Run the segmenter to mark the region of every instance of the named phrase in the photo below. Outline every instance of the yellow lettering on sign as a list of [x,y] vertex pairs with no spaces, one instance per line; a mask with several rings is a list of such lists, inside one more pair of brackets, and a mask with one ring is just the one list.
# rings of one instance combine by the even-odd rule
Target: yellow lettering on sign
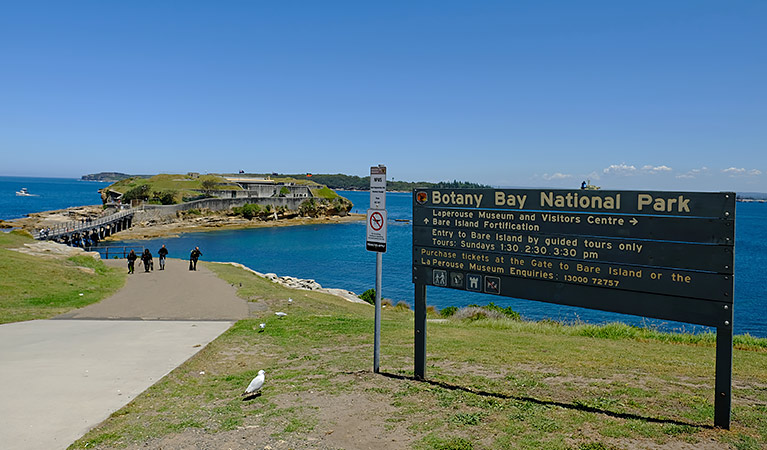
[[579,195],[578,193],[556,194],[552,192],[541,192],[540,203],[541,207],[593,209],[615,210],[620,209],[621,194],[617,194],[613,196],[595,194],[589,195]]
[[527,195],[509,194],[508,195],[501,191],[495,191],[495,206],[501,206],[516,207],[519,209],[523,209],[527,199]]
[[691,212],[689,205],[690,199],[686,198],[682,195],[679,195],[675,198],[668,198],[654,197],[650,194],[638,194],[637,199],[637,207],[638,211],[642,211],[646,207],[651,207],[654,211],[661,212],[679,212],[677,213]]

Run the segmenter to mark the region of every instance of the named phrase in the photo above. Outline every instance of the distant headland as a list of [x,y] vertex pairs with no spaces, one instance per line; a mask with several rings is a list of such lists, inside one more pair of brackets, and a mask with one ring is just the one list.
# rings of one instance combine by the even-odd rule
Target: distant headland
[[112,183],[116,182],[133,177],[148,178],[151,176],[149,175],[133,175],[117,172],[101,172],[99,173],[83,175],[81,178],[82,181],[93,181],[108,182]]

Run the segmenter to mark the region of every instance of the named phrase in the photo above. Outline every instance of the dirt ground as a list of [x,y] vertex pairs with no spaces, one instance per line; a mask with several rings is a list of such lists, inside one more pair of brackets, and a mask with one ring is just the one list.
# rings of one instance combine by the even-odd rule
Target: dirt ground
[[[382,394],[371,393],[371,390],[381,389],[382,384],[390,384],[392,389],[400,388],[401,381],[368,372],[344,374],[344,378],[354,378],[355,392],[335,395],[327,395],[317,392],[310,392],[302,394],[284,394],[273,400],[284,408],[292,407],[315,409],[322,412],[317,415],[318,421],[309,433],[280,433],[283,427],[275,426],[273,421],[258,422],[258,413],[253,421],[234,430],[215,433],[207,433],[198,429],[188,429],[180,433],[128,446],[128,450],[151,449],[176,449],[185,450],[220,449],[243,450],[261,449],[330,450],[344,449],[399,450],[411,449],[419,437],[407,430],[408,424],[401,422],[394,425],[381,419],[391,415],[395,408],[390,405],[392,399]],[[256,410],[262,407],[258,399],[247,400],[249,409]],[[275,438],[278,434],[283,437]]]

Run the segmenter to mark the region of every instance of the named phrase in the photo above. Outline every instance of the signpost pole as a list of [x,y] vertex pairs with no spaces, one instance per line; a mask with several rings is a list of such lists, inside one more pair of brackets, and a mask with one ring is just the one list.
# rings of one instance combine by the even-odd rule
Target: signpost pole
[[382,252],[376,252],[376,274],[375,297],[375,314],[374,337],[374,373],[379,373],[380,353],[381,320],[381,303],[382,281]]
[[426,284],[422,283],[415,283],[415,295],[414,299],[415,305],[414,345],[414,375],[417,380],[425,380],[426,356]]
[[367,250],[376,252],[375,310],[374,331],[374,373],[379,373],[380,367],[381,309],[382,275],[382,253],[386,251],[386,224],[387,216],[385,207],[386,203],[386,167],[382,165],[370,167],[370,206],[367,217],[367,233],[366,246]]
[[715,413],[714,422],[715,426],[726,429],[730,429],[731,407],[731,394],[733,331],[732,325],[723,327],[717,327],[715,383]]

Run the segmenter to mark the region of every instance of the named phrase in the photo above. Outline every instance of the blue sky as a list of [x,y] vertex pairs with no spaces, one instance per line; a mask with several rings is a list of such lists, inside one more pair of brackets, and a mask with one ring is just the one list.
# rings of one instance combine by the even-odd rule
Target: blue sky
[[767,1],[697,1],[353,2],[321,1],[5,2],[0,8],[0,175],[76,177],[101,170],[134,173],[236,172],[329,173],[367,174],[370,165],[387,164],[390,178],[401,180],[467,180],[499,186],[578,187],[583,178],[610,189],[712,190],[767,191]]

